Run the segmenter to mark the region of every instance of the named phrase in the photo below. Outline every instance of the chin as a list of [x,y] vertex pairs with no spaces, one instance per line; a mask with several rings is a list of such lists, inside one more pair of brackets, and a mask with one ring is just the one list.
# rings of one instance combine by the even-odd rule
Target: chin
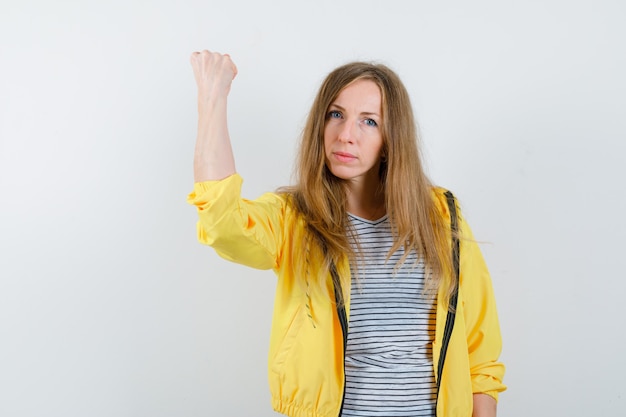
[[353,178],[354,174],[350,172],[345,171],[349,171],[344,168],[334,168],[331,166],[327,166],[330,173],[337,178],[341,179],[342,180],[349,180]]

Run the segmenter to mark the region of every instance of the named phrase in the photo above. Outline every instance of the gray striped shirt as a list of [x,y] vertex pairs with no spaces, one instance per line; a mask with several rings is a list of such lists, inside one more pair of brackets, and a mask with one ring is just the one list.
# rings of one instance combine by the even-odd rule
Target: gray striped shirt
[[436,395],[432,358],[432,343],[434,339],[436,306],[435,301],[423,296],[424,264],[413,251],[402,265],[393,273],[397,262],[405,252],[401,248],[386,262],[387,254],[393,243],[390,223],[387,216],[373,222],[350,215],[350,220],[359,240],[362,256],[358,268],[352,268],[353,282],[352,287],[348,339],[346,353],[346,390],[342,416],[379,417],[397,417],[434,416]]

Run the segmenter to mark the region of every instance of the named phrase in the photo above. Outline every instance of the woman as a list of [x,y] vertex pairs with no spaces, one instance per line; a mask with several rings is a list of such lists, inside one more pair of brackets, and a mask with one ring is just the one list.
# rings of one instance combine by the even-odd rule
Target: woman
[[[274,270],[278,277],[269,353],[269,380],[274,410],[290,416],[495,416],[497,395],[506,388],[501,382],[505,368],[498,361],[501,339],[490,278],[479,250],[466,223],[456,215],[456,204],[449,204],[444,190],[432,186],[423,172],[417,146],[417,133],[408,95],[398,76],[385,66],[362,63],[347,64],[331,72],[321,86],[306,123],[300,148],[296,185],[251,201],[240,198],[242,179],[236,172],[227,126],[226,109],[229,89],[238,71],[229,56],[203,50],[190,56],[198,88],[199,123],[194,162],[194,190],[187,200],[199,209],[198,239],[214,248],[221,257],[257,268]],[[451,234],[460,239],[459,285],[456,280]],[[452,310],[453,331],[444,337],[446,322]],[[458,222],[458,233],[451,232],[451,221]],[[442,356],[446,363],[440,371]]]

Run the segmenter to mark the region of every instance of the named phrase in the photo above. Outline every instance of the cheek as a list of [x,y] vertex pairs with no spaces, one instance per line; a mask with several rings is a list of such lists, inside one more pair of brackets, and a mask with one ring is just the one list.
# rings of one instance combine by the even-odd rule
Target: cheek
[[379,155],[382,156],[384,148],[385,148],[385,142],[382,137],[382,134],[379,134]]
[[325,153],[328,153],[330,147],[332,143],[331,136],[328,126],[324,128],[323,135],[323,142]]
[[378,152],[379,157],[382,158],[383,156],[383,149],[384,147],[382,142],[381,142]]
[[375,154],[377,158],[378,158],[382,157],[383,149],[383,143],[382,139],[379,135],[378,137],[373,137],[372,139],[371,146],[372,154]]

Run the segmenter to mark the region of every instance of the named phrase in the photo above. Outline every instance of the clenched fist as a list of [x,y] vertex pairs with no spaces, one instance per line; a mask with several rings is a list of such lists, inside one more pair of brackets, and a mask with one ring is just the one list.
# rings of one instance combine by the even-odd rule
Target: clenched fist
[[198,96],[199,104],[214,99],[225,98],[229,93],[232,81],[237,74],[237,68],[228,54],[223,54],[202,50],[204,51],[192,53],[190,59],[198,89]]

